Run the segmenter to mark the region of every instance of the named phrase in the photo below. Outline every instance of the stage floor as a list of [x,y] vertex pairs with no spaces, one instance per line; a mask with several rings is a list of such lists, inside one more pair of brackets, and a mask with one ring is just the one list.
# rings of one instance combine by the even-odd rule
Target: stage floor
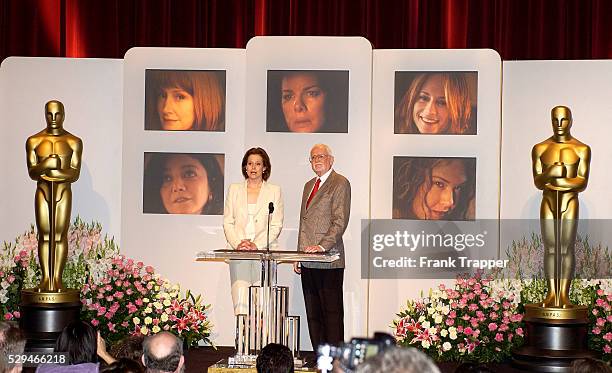
[[[189,348],[185,353],[186,369],[186,373],[201,373],[206,372],[208,367],[234,354],[234,347],[221,346],[216,350],[211,347]],[[519,373],[523,371],[514,369],[507,364],[491,364],[487,366],[497,373]],[[458,364],[454,363],[443,363],[438,365],[442,373],[453,373]],[[313,351],[309,351],[302,354],[306,361],[312,365],[315,361],[315,357]]]

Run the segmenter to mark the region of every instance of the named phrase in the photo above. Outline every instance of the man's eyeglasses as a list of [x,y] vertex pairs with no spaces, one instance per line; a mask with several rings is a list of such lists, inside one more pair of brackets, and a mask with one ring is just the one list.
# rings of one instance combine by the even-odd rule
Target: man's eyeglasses
[[319,160],[324,160],[328,158],[330,156],[327,154],[320,154],[316,155],[312,155],[309,159],[311,162],[315,162]]

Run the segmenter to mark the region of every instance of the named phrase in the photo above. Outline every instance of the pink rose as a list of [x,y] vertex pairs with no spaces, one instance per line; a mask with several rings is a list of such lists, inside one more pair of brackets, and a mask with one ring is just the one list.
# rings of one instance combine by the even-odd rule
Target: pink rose
[[607,354],[611,352],[612,351],[612,347],[611,349],[610,345],[605,345],[603,348],[604,353],[608,353]]
[[469,336],[470,335],[473,333],[473,329],[470,327],[466,327],[465,329],[464,327],[463,333]]
[[609,332],[607,333],[602,337],[607,341],[612,341],[612,332]]
[[13,314],[14,317],[16,318],[20,318],[20,311],[14,311]]
[[592,333],[598,335],[602,332],[601,331],[598,327],[596,327],[592,329]]
[[146,266],[145,269],[146,272],[150,274],[153,274],[154,272],[154,268],[151,266]]
[[523,336],[524,334],[524,333],[523,329],[519,327],[519,328],[516,329],[516,334],[520,336]]
[[14,317],[13,316],[10,312],[8,312],[4,315],[4,319],[6,320],[10,320]]
[[496,341],[498,342],[502,342],[503,340],[503,334],[501,333],[496,333],[495,338]]
[[90,322],[92,326],[97,327],[99,325],[99,321],[96,319],[92,319]]
[[493,331],[497,330],[497,324],[493,323],[489,323],[488,326],[489,331]]

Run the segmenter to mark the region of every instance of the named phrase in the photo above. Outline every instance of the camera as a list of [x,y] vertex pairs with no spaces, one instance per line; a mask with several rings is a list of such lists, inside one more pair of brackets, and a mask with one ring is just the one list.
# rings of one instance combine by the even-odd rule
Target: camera
[[377,355],[389,347],[395,345],[395,341],[394,337],[386,333],[376,332],[373,338],[353,338],[347,343],[343,343],[336,346],[328,344],[322,344],[317,347],[317,368],[324,373],[332,371],[333,367],[333,361],[337,360],[340,368],[345,372],[351,372],[367,358]]

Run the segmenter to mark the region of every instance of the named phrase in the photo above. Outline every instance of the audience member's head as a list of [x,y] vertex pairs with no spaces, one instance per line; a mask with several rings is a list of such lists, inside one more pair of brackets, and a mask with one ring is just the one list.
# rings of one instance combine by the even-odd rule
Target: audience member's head
[[571,373],[612,373],[612,368],[608,364],[603,361],[591,358],[587,358],[583,359],[578,359],[572,362],[571,369]]
[[113,346],[110,352],[112,356],[118,359],[122,358],[126,358],[131,359],[137,361],[140,365],[143,352],[143,342],[145,338],[142,334],[138,334],[134,335],[131,335],[123,339]]
[[183,349],[182,340],[168,332],[163,331],[148,337],[143,341],[143,350],[142,361],[148,372],[152,373],[169,372],[183,373],[185,368],[184,363]]
[[454,373],[494,373],[494,371],[481,364],[471,363],[462,363],[455,369]]
[[142,365],[138,361],[128,358],[120,358],[111,364],[100,369],[100,373],[144,373],[145,371]]
[[288,347],[280,344],[270,343],[262,349],[256,361],[256,368],[258,373],[294,373],[294,362],[292,354]]
[[17,326],[12,323],[4,322],[0,322],[0,373],[19,373],[22,369],[22,365],[20,364],[9,363],[5,358],[9,355],[23,354],[26,341],[24,334]]
[[357,366],[356,373],[373,373],[377,372],[396,373],[440,373],[440,371],[433,361],[424,353],[414,348],[389,347],[379,354],[368,359],[363,363]]
[[67,354],[67,363],[73,365],[87,363],[97,363],[97,333],[93,327],[88,323],[80,320],[72,322],[65,327],[57,340],[55,348],[55,352],[63,352]]

